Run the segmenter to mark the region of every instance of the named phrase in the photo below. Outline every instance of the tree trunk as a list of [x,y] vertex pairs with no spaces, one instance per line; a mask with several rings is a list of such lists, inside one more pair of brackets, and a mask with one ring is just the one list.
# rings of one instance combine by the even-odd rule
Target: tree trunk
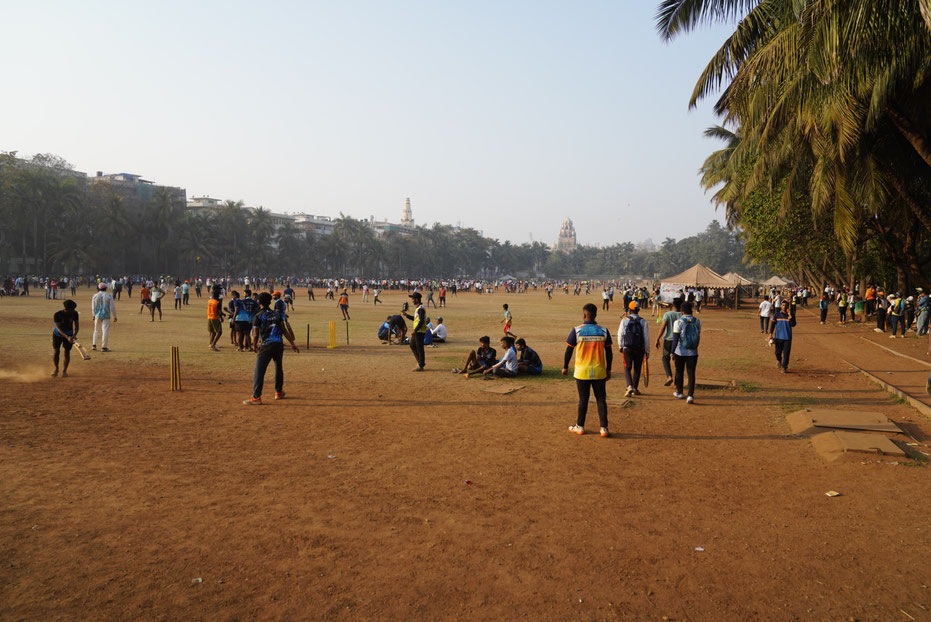
[[905,183],[897,174],[892,167],[888,167],[886,172],[893,186],[908,206],[914,217],[920,221],[925,230],[931,232],[931,218],[912,196],[907,190]]
[[888,106],[887,110],[891,119],[896,127],[903,136],[912,146],[921,158],[931,167],[931,146],[925,138],[906,115],[892,106]]

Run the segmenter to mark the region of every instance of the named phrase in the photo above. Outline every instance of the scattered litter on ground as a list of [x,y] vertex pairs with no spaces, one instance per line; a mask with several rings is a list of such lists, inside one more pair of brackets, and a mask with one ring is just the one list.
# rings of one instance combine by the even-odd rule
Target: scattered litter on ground
[[704,552],[705,550],[705,548],[701,546],[699,546],[694,548],[694,550],[698,552]]
[[334,459],[337,457],[334,455],[328,455],[327,458],[330,459]]
[[467,485],[472,485],[473,482],[470,480],[463,480],[463,483]]
[[825,493],[827,497],[834,497],[841,496],[841,493],[832,490]]
[[201,584],[203,581],[203,579],[199,577],[197,578],[196,578],[191,581],[192,585],[194,585]]

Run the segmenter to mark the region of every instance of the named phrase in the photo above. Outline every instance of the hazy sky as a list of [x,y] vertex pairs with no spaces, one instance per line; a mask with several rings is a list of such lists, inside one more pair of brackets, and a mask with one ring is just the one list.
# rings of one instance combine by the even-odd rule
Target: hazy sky
[[553,242],[564,217],[573,217],[581,243],[602,243],[684,237],[702,229],[717,215],[698,185],[697,168],[715,145],[700,134],[713,120],[710,101],[691,113],[686,105],[697,75],[726,35],[723,29],[702,31],[666,45],[656,36],[653,17],[659,0],[575,1],[376,1],[332,0],[317,2],[6,2],[0,31],[5,49],[0,150],[56,153],[87,173],[136,172],[158,183],[185,187],[190,197],[204,194],[285,212],[399,219],[405,197],[410,197],[417,223],[463,223],[500,240]]

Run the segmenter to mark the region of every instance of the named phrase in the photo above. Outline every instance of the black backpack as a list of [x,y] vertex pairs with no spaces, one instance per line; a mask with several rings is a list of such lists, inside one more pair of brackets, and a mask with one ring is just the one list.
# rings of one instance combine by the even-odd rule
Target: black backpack
[[644,351],[643,343],[644,337],[642,318],[637,318],[630,318],[622,337],[622,347],[628,349],[635,351]]

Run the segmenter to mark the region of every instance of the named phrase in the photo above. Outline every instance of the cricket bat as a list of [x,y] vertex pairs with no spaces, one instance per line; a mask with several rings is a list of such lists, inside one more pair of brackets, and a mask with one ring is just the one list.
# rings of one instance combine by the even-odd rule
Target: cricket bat
[[83,360],[90,360],[90,356],[84,346],[78,342],[74,340],[73,344],[77,349],[81,356]]
[[650,372],[649,371],[649,360],[647,357],[644,361],[644,372],[645,372],[643,380],[644,382],[644,387],[649,387]]
[[293,331],[289,321],[285,319],[284,328],[284,332],[286,336],[294,343],[295,339]]

